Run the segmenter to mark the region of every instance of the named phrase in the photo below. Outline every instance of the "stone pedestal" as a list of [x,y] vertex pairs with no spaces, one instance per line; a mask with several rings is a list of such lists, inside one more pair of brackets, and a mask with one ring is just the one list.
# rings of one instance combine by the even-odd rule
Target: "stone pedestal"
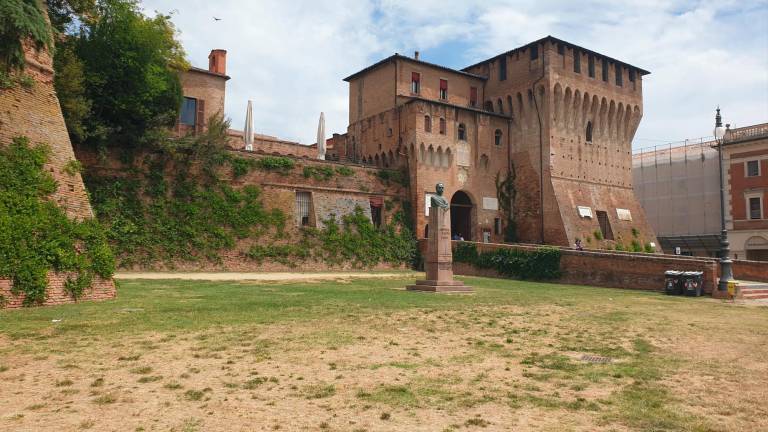
[[425,260],[426,280],[416,281],[415,285],[406,286],[408,290],[412,290],[432,292],[473,292],[472,288],[463,284],[463,282],[454,280],[452,268],[452,249],[450,226],[450,210],[432,206],[429,217],[429,236],[427,240],[427,250]]

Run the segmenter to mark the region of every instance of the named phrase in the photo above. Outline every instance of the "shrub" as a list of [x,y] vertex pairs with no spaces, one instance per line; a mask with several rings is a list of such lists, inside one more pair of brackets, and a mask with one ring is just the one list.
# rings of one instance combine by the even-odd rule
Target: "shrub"
[[644,245],[644,251],[647,253],[655,253],[655,249],[650,242],[646,242]]
[[50,199],[56,188],[56,182],[44,168],[49,156],[49,149],[44,146],[30,147],[27,138],[17,138],[8,146],[0,146],[0,276],[13,280],[12,292],[16,294],[25,293],[24,305],[41,304],[46,298],[47,275],[49,271],[71,273],[65,282],[65,289],[77,300],[90,285],[94,276],[111,277],[114,271],[114,259],[101,226],[93,220],[80,221],[69,219],[62,209]]
[[342,176],[348,177],[354,175],[354,170],[348,167],[344,166],[340,167],[336,167],[336,173]]
[[643,247],[639,240],[635,239],[634,238],[631,242],[631,251],[639,253],[639,252],[643,252]]
[[639,236],[640,233],[639,230],[633,227],[632,229],[631,227],[631,232],[634,238],[640,237]]
[[311,177],[319,181],[326,181],[332,178],[335,172],[332,168],[323,166],[305,166],[303,169],[303,175],[306,179]]
[[458,243],[453,259],[457,262],[468,262],[479,268],[491,268],[495,270],[501,275],[513,278],[546,280],[560,277],[560,261],[561,253],[559,249],[551,247],[541,247],[533,251],[510,248],[503,248],[477,254],[476,245],[470,243]]
[[409,178],[407,172],[398,170],[382,169],[377,172],[377,176],[381,181],[387,185],[390,185],[390,183],[394,183],[398,184],[402,186],[409,186]]
[[277,156],[267,156],[260,159],[255,163],[256,167],[262,170],[269,171],[278,172],[283,174],[287,174],[290,171],[295,167],[295,162],[292,158]]
[[603,236],[601,231],[597,230],[595,230],[593,234],[595,239],[599,241],[603,240]]

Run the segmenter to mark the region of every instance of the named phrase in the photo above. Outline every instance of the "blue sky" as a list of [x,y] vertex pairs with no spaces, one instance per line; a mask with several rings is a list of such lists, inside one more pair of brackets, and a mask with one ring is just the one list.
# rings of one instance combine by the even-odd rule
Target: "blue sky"
[[[711,135],[715,106],[721,105],[725,121],[737,127],[768,121],[768,2],[761,0],[731,1],[603,0],[575,1],[415,0],[218,0],[144,0],[145,13],[176,11],[173,18],[192,64],[205,68],[210,48],[228,49],[228,89],[225,114],[232,119],[233,128],[242,128],[248,98],[254,101],[255,131],[307,143],[314,142],[319,112],[326,114],[328,132],[345,132],[348,121],[348,87],[342,78],[394,52],[410,55],[418,49],[423,60],[459,68],[549,35],[557,37],[651,71],[644,79],[644,116],[635,138],[634,148]],[[223,19],[214,23],[213,16]]]

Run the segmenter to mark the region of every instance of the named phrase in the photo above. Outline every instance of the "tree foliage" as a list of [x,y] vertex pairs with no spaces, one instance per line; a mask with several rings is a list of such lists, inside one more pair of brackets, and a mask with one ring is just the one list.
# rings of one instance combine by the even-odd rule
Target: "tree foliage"
[[41,3],[37,0],[0,0],[0,72],[6,73],[23,67],[25,63],[24,51],[22,42],[30,42],[34,48],[39,50],[45,47],[52,50],[52,39],[50,29],[45,17]]

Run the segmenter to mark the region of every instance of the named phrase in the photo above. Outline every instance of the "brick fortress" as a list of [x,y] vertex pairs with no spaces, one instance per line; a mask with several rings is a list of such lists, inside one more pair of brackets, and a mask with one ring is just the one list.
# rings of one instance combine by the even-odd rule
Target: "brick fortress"
[[[429,195],[438,181],[444,182],[451,205],[452,233],[470,241],[502,242],[508,218],[498,200],[497,182],[513,171],[515,198],[511,206],[518,242],[569,245],[582,238],[586,247],[614,247],[635,240],[658,247],[658,242],[632,189],[631,142],[642,116],[642,78],[648,71],[553,37],[546,37],[463,69],[457,70],[419,60],[418,52],[412,57],[395,54],[345,78],[349,85],[349,127],[345,134],[334,134],[327,142],[329,160],[405,170],[411,180],[407,198],[412,202],[418,238],[426,237],[429,229],[427,219]],[[317,154],[313,146],[303,146],[272,137],[255,136],[255,152],[311,157]],[[208,71],[191,70],[187,75],[207,73],[211,80],[224,80],[226,52],[217,49],[211,53]],[[201,87],[212,88],[185,78],[185,93],[191,95]],[[223,96],[209,96],[218,106],[205,103],[210,113],[223,108]],[[242,133],[232,131],[232,147],[243,148]]]

